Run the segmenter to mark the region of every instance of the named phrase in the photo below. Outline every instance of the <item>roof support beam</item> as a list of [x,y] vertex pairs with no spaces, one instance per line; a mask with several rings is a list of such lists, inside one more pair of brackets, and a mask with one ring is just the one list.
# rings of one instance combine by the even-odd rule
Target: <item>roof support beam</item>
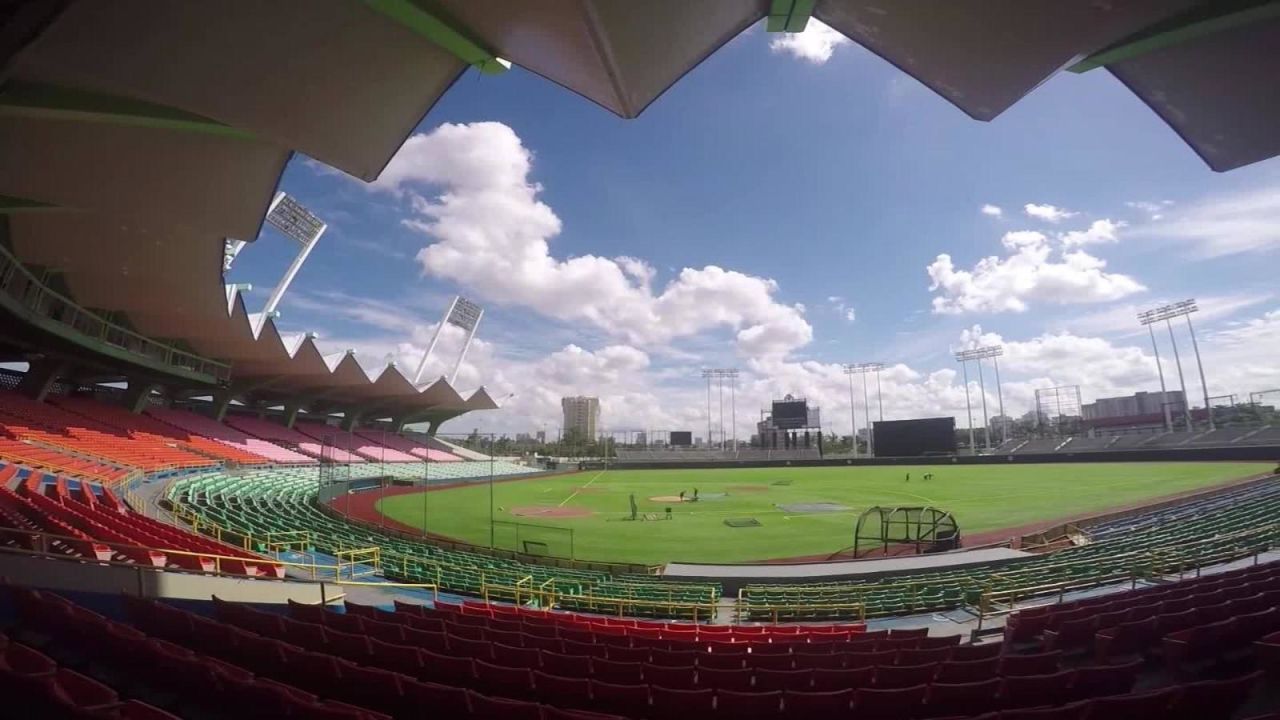
[[147,128],[202,133],[240,139],[253,139],[253,133],[192,113],[136,99],[93,92],[49,84],[9,81],[0,87],[0,116],[53,120],[101,123]]
[[1221,32],[1264,21],[1280,18],[1280,0],[1237,0],[1230,2],[1208,3],[1190,12],[1154,25],[1084,59],[1069,67],[1070,72],[1082,73]]
[[779,32],[796,33],[804,31],[814,8],[816,0],[772,0],[766,24],[767,32]]
[[413,0],[364,0],[370,8],[423,37],[485,74],[500,74],[509,69],[510,63],[500,58],[446,22],[430,13]]

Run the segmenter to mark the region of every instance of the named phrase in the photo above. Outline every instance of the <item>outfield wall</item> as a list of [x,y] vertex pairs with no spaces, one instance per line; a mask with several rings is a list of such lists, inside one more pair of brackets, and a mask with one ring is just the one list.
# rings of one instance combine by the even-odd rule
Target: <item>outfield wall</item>
[[[766,461],[759,460],[690,462],[641,462],[611,463],[613,467],[632,469],[744,468],[789,466],[794,467],[926,465],[1044,464],[1051,463],[1235,461],[1280,462],[1280,446],[1242,446],[1240,447],[1140,449],[1118,451],[1072,452],[1032,454],[935,456],[931,457],[822,458],[818,460]],[[604,468],[603,462],[584,464],[584,469]]]

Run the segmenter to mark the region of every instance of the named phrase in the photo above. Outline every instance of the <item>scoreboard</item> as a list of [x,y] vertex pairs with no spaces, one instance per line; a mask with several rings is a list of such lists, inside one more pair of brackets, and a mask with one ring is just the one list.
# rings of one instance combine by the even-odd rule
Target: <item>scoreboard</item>
[[873,424],[875,454],[879,457],[909,457],[940,454],[954,454],[956,450],[955,421],[954,417],[944,417],[894,421],[878,421]]
[[676,447],[689,447],[693,444],[691,431],[672,431],[669,435],[669,445]]
[[772,417],[774,427],[781,430],[798,429],[809,427],[809,413],[807,400],[787,398],[783,400],[777,400],[772,402]]

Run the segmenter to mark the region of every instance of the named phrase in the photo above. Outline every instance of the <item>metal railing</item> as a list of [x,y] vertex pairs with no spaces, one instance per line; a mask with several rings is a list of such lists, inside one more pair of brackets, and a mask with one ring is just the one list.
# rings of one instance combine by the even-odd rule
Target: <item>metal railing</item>
[[153,365],[157,364],[189,374],[206,377],[222,384],[230,379],[230,365],[206,358],[151,339],[105,319],[52,289],[34,275],[4,247],[0,245],[0,298],[7,298],[13,309],[28,316],[33,322],[88,347],[105,345]]
[[718,607],[716,603],[702,603],[624,598],[612,596],[597,596],[590,594],[562,593],[546,587],[546,583],[534,586],[532,577],[526,577],[511,585],[485,584],[481,586],[481,597],[486,602],[500,601],[520,605],[531,603],[544,608],[561,607],[568,610],[620,617],[631,617],[652,615],[678,617],[691,620],[695,623],[712,622],[715,618]]

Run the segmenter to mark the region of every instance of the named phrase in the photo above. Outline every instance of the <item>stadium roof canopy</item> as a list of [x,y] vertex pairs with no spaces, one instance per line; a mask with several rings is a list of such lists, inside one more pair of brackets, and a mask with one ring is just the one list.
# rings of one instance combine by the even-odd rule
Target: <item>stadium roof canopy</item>
[[135,330],[232,364],[232,388],[240,397],[302,396],[315,406],[407,413],[430,406],[494,405],[483,393],[465,402],[441,382],[419,391],[392,366],[371,380],[350,357],[325,362],[309,337],[287,348],[270,318],[257,334],[236,289],[225,288],[221,270],[224,238],[255,239],[281,173],[294,152],[301,152],[364,180],[373,180],[440,96],[468,68],[495,74],[516,63],[626,118],[635,117],[684,74],[740,32],[764,18],[769,31],[796,32],[814,16],[905,71],[977,120],[991,120],[1059,71],[1109,70],[1158,113],[1214,170],[1227,170],[1280,154],[1280,52],[1280,2],[1253,0],[556,0],[276,0],[269,2],[175,2],[164,0],[34,0],[0,9],[0,210],[8,215],[7,243],[22,262],[56,271],[79,304],[125,318]]

